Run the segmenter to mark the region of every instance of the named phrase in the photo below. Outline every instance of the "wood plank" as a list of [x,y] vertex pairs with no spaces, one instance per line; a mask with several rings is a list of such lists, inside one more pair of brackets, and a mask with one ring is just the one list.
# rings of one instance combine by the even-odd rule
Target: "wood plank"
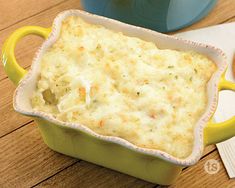
[[[235,187],[235,179],[229,179],[224,167],[223,166],[222,162],[217,150],[215,150],[215,151],[206,157],[199,161],[196,165],[186,169],[186,170],[182,172],[181,176],[179,178],[170,188],[178,188],[185,187],[196,188],[201,187],[205,188],[218,187]],[[204,166],[206,162],[211,159],[216,159],[220,166],[220,171],[215,174],[209,174],[204,170]]]
[[[134,187],[139,184],[143,187],[148,186],[149,184],[140,180],[94,165],[85,162],[77,163],[71,166],[77,160],[56,153],[47,148],[42,142],[39,131],[31,124],[23,127],[0,139],[0,164],[2,168],[0,171],[0,186],[4,182],[7,188],[15,186],[20,187],[31,186],[36,184],[53,175],[53,177],[43,182],[40,186],[58,186],[64,182],[71,183],[75,186],[82,185],[94,185],[89,183],[89,181],[94,182],[99,181],[100,183],[96,186],[107,186],[120,185],[118,184],[124,185],[125,181],[130,182],[125,186]],[[61,11],[61,7],[63,6],[63,10],[69,8],[73,8],[78,5],[78,1],[71,1],[63,3],[57,7],[53,8],[49,11],[46,11],[30,18],[5,30],[0,32],[0,46],[7,35],[19,26],[30,24],[40,24],[43,26],[50,26],[50,24],[56,14]],[[4,79],[2,86],[0,81],[0,85],[1,91],[10,91],[1,94],[1,103],[3,95],[4,101],[5,102],[1,111],[2,102],[0,105],[0,115],[4,114],[4,118],[0,119],[5,121],[5,127],[10,124],[10,129],[7,129],[8,132],[22,125],[23,123],[29,121],[26,119],[18,119],[23,116],[17,114],[14,118],[15,111],[14,113],[11,106],[11,98],[9,93],[14,91],[14,85],[10,86],[10,82],[6,83]],[[42,40],[35,37],[28,37],[22,41],[17,48],[16,53],[17,57],[24,67],[29,66],[35,50]],[[224,13],[227,15],[219,15],[225,18],[217,20],[226,20],[224,19],[234,13],[234,11],[228,9],[233,6],[234,1],[230,1],[229,6],[227,2],[228,13]],[[191,188],[190,177],[180,183],[175,185],[181,186],[186,185]],[[210,148],[206,148],[205,153],[207,153],[214,149],[213,146]],[[200,178],[202,175],[197,176],[190,172],[189,175]],[[230,0],[224,1],[220,0],[219,3],[225,3]],[[212,22],[212,25],[217,24],[216,19]],[[0,80],[1,78],[2,66],[0,66]],[[7,143],[2,141],[6,139],[7,137],[8,139]],[[202,184],[196,182],[199,188]],[[227,179],[220,179],[227,182]],[[184,171],[190,170],[192,168],[189,168]],[[64,171],[60,171],[67,167]],[[210,185],[209,181],[206,185]],[[88,176],[83,176],[85,173]],[[5,35],[1,36],[3,32]],[[22,145],[26,148],[24,149],[21,145]],[[71,162],[70,160],[76,160]],[[67,169],[70,169],[68,173]],[[82,171],[83,173],[77,173]],[[58,175],[61,178],[57,178]],[[103,178],[107,176],[109,178]],[[196,178],[194,181],[198,181]],[[93,173],[93,171],[98,173]],[[67,175],[69,173],[69,178]]]
[[43,142],[42,138],[39,131],[37,127],[34,122],[27,125],[0,139],[0,178],[0,183],[1,187],[30,187],[52,175],[60,171],[70,165],[79,160],[77,159],[71,158],[53,151],[46,146]]
[[1,30],[20,21],[36,14],[40,12],[50,8],[64,1],[65,0],[39,0],[41,1],[35,0],[9,0],[11,1],[0,0],[0,26],[0,30]]
[[229,19],[235,16],[235,10],[234,12],[235,6],[235,1],[233,0],[218,0],[218,2],[212,11],[204,18],[198,22],[190,26],[180,30],[174,33],[181,32],[182,32],[196,29],[210,26],[225,22]]
[[212,145],[205,147],[203,154],[203,156],[205,156],[212,152],[212,151],[216,150],[216,146],[215,145]]
[[15,88],[15,87],[8,78],[0,82],[0,91],[4,91],[5,92],[1,92],[0,109],[0,115],[1,113],[0,120],[1,124],[0,129],[0,137],[9,133],[25,124],[30,121],[31,121],[31,118],[24,116],[15,112],[13,108],[12,102],[12,98]]
[[48,188],[51,187],[55,187],[59,188],[68,187],[74,188],[79,187],[96,187],[103,188],[112,187],[114,186],[115,188],[130,187],[141,188],[139,187],[151,188],[155,185],[141,180],[121,173],[105,168],[96,165],[83,161],[81,161],[69,167],[47,180],[41,183],[36,186],[37,188],[42,187]]
[[[62,11],[69,9],[81,9],[80,1],[74,0],[68,0],[50,9],[40,13],[34,16],[20,22],[2,31],[0,31],[0,48],[2,48],[2,46],[7,37],[15,30],[18,28],[28,25],[37,25],[45,27],[50,27],[56,15]],[[43,40],[39,37],[33,36],[28,36],[23,39],[19,42],[15,51],[15,54],[18,61],[24,68],[30,66],[35,53],[41,44]],[[1,80],[7,77],[4,71],[2,66],[0,66],[0,80]]]
[[224,23],[228,23],[235,22],[235,16],[225,21]]

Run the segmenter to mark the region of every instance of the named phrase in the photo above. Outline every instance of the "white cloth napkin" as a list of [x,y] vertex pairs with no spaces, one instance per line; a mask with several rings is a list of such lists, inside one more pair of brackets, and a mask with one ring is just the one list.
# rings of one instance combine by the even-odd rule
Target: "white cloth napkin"
[[[232,75],[232,71],[231,67],[232,67],[233,56],[235,52],[235,22],[231,23],[223,24],[196,30],[176,34],[176,36],[187,39],[216,46],[221,49],[226,53],[228,60],[228,69],[226,75],[226,79],[235,82],[235,80]],[[219,95],[219,101],[218,105],[217,110],[214,117],[215,121],[218,122],[226,120],[235,115],[235,92],[229,91],[222,91]],[[217,144],[218,149],[223,162],[230,178],[235,178],[235,137],[221,143]],[[235,130],[235,124],[234,127]]]

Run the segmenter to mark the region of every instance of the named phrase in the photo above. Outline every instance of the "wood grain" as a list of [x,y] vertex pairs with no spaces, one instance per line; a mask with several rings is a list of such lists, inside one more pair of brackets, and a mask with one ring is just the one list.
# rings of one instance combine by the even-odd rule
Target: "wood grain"
[[58,153],[53,151],[46,146],[43,142],[42,138],[39,131],[34,123],[27,124],[27,125],[0,139],[0,162],[1,166],[0,171],[0,187],[27,187],[32,186],[72,164],[78,160]]
[[0,19],[0,30],[1,30],[22,20],[32,16],[44,10],[49,9],[54,6],[64,1],[64,0],[16,0],[4,1],[6,0],[0,0]]
[[[198,164],[189,168],[188,168],[184,171],[182,173],[174,185],[170,186],[170,188],[182,188],[184,187],[189,188],[187,187],[194,188],[202,187],[205,188],[209,188],[213,187],[215,188],[219,187],[223,188],[227,187],[230,188],[235,187],[235,180],[233,179],[229,179],[225,170],[222,164],[222,162],[219,155],[217,150],[212,153],[206,157],[201,160],[200,160]],[[218,161],[220,166],[220,169],[218,173],[212,175],[207,173],[204,169],[204,165],[209,159],[214,159]]]
[[235,16],[232,17],[224,22],[222,23],[230,23],[235,21]]
[[217,150],[216,149],[216,146],[215,145],[211,145],[209,146],[208,146],[204,149],[203,156],[205,156],[212,152],[213,151]]
[[[0,93],[0,120],[1,124],[0,129],[0,187],[27,187],[35,185],[42,187],[95,187],[129,187],[153,187],[154,185],[120,173],[85,162],[78,162],[78,160],[54,152],[47,147],[43,142],[37,127],[32,123],[27,124],[31,119],[18,114],[12,110],[12,96],[15,86],[7,79],[2,67],[0,65],[0,91],[5,91]],[[62,11],[68,9],[81,8],[79,0],[69,0],[65,1],[59,0],[42,0],[38,1],[34,0],[16,0],[6,1],[0,0],[0,49],[2,46],[3,42],[11,32],[20,27],[27,25],[37,25],[49,27],[57,14]],[[234,180],[228,180],[227,176],[214,145],[205,149],[204,153],[205,157],[197,165],[185,169],[180,177],[173,187],[235,187]],[[230,22],[235,21],[235,1],[231,0],[219,0],[217,5],[213,11],[206,18],[195,24],[178,32],[194,29],[226,22]],[[23,67],[29,67],[31,63],[33,55],[43,40],[37,37],[30,36],[22,40],[17,47],[16,52],[17,59]],[[203,167],[207,159],[217,159],[220,163],[221,169],[217,175],[210,175],[206,174]]]
[[83,161],[81,161],[69,167],[47,180],[43,182],[36,186],[37,188],[40,187],[46,187],[44,188],[55,187],[59,188],[68,187],[72,188],[81,187],[97,187],[102,188],[113,187],[117,188],[130,187],[140,188],[142,187],[146,188],[150,188],[154,187],[154,184],[149,183],[133,177],[114,171]]
[[12,99],[15,88],[15,87],[11,82],[9,79],[5,79],[0,82],[0,91],[5,91],[1,93],[0,108],[0,115],[1,113],[0,120],[1,124],[0,129],[0,137],[1,137],[9,133],[25,124],[30,121],[31,121],[31,118],[24,116],[21,115],[15,112],[13,108]]

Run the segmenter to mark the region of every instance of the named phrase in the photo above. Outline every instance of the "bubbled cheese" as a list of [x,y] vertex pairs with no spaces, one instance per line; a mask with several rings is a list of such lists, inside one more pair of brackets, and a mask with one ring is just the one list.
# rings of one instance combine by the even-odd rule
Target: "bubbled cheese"
[[136,145],[141,147],[161,150],[181,159],[189,156],[192,151],[194,136],[194,126],[204,112],[207,104],[207,95],[206,91],[207,83],[216,69],[215,64],[206,57],[200,54],[191,51],[161,50],[153,43],[112,31],[100,26],[87,23],[79,17],[70,16],[63,21],[60,35],[56,42],[46,51],[41,60],[41,67],[40,76],[37,83],[37,87],[32,96],[32,105],[34,109],[52,114],[58,119],[67,122],[77,122],[86,126],[100,134],[121,137]]

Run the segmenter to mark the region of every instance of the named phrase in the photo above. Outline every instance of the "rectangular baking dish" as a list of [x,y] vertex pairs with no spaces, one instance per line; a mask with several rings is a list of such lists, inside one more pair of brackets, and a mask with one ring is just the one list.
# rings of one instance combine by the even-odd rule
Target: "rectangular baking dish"
[[[223,52],[219,49],[211,46],[180,39],[142,28],[122,23],[114,20],[77,10],[69,10],[59,14],[55,19],[52,28],[44,28],[37,26],[25,26],[13,32],[5,42],[2,51],[2,60],[5,71],[12,82],[17,85],[13,100],[14,109],[21,114],[32,117],[37,123],[45,143],[52,149],[58,152],[74,157],[78,158],[109,168],[119,171],[150,182],[165,185],[169,185],[173,183],[184,167],[192,165],[199,161],[205,146],[223,141],[235,136],[235,117],[220,123],[213,123],[211,120],[217,106],[218,98],[218,92],[225,89],[235,90],[235,84],[225,80],[226,62],[226,58]],[[35,88],[38,75],[40,71],[40,59],[43,53],[55,42],[58,37],[60,32],[61,22],[67,17],[72,15],[78,16],[90,23],[102,25],[105,27],[114,31],[120,31],[129,36],[133,36],[156,43],[159,48],[163,49],[192,50],[205,55],[211,59],[216,64],[218,68],[208,83],[207,87],[208,97],[208,105],[206,110],[195,126],[194,135],[194,145],[192,154],[184,159],[178,159],[162,151],[151,149],[142,148],[134,145],[124,139],[112,136],[103,136],[78,123],[70,123],[62,122],[56,119],[51,115],[46,113],[32,110],[30,99],[32,92]],[[42,45],[36,54],[31,67],[28,73],[18,64],[14,55],[14,50],[17,42],[23,37],[30,34],[38,35],[42,37],[46,40]]]

